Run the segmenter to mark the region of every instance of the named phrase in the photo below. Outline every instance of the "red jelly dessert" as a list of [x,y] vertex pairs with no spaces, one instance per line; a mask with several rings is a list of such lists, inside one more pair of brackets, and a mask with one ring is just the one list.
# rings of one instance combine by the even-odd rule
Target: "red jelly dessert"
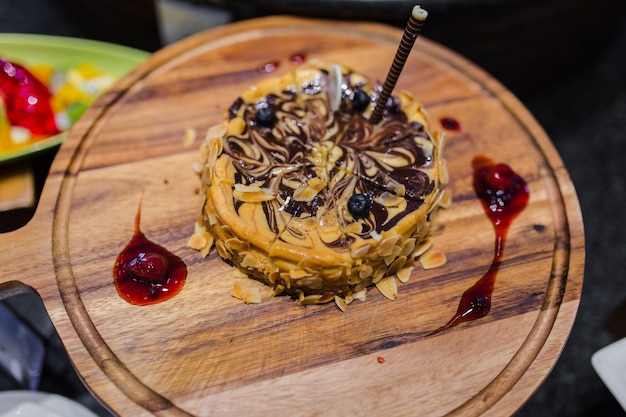
[[0,59],[0,94],[5,104],[7,117],[11,125],[27,128],[35,135],[48,136],[54,135],[59,133],[50,103],[52,96],[48,88],[26,69],[21,65]]

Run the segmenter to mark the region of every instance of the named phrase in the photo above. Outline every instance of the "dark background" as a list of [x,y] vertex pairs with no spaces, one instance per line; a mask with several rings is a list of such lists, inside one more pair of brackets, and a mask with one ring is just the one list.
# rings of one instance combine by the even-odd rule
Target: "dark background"
[[[586,243],[586,271],[580,308],[569,339],[554,369],[545,382],[517,415],[521,417],[562,416],[623,416],[624,412],[592,368],[590,360],[595,351],[626,335],[626,242],[624,238],[626,197],[624,166],[626,154],[626,14],[623,0],[596,0],[592,5],[575,0],[513,1],[426,0],[419,3],[431,13],[422,34],[451,48],[483,67],[512,90],[534,115],[549,135],[562,157],[578,193],[585,223]],[[103,0],[95,1],[69,0],[0,0],[0,32],[33,33],[90,38],[128,45],[151,51],[161,48],[155,9],[151,0]],[[272,0],[247,2],[233,0],[229,2],[214,1],[222,8],[229,6],[234,20],[276,13],[318,17],[369,20],[403,26],[413,3],[402,1],[335,0],[303,1]],[[35,322],[34,327],[48,339],[48,354],[40,388],[78,399],[105,415],[89,396],[74,373],[50,324]],[[35,299],[22,300],[21,296],[3,301],[19,314],[26,317],[42,307]],[[19,307],[25,302],[32,304],[29,315]],[[194,2],[194,6],[210,6],[207,1]]]

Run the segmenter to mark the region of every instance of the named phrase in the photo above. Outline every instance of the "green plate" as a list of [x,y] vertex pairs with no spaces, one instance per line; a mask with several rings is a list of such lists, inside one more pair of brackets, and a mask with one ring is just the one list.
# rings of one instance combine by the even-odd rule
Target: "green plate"
[[[149,53],[128,47],[90,40],[55,36],[22,34],[0,34],[0,57],[23,64],[27,67],[38,64],[44,64],[63,68],[75,66],[84,62],[88,62],[101,71],[118,77],[122,77],[148,57]],[[0,151],[0,164],[34,154],[60,145],[65,138],[66,134],[62,133],[34,143],[30,145],[13,151],[5,152]]]

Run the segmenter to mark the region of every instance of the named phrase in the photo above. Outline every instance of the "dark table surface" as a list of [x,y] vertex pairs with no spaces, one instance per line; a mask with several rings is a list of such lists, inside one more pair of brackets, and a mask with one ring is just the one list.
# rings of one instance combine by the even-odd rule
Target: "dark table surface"
[[[590,360],[595,351],[626,335],[626,263],[625,217],[622,212],[626,206],[626,176],[623,169],[626,155],[626,20],[623,9],[618,11],[614,27],[603,29],[607,35],[582,59],[540,89],[511,88],[534,115],[549,135],[562,157],[579,195],[585,225],[587,258],[582,298],[578,314],[568,341],[554,369],[536,393],[519,412],[517,416],[624,416],[623,411],[593,369]],[[12,2],[0,0],[0,32],[33,33],[90,38],[97,38],[53,0],[25,0]],[[508,73],[491,74],[506,82]],[[485,66],[478,57],[468,56],[478,64]],[[533,72],[534,68],[517,68],[523,72]],[[594,31],[600,28],[584,27],[579,30]],[[514,79],[519,79],[520,74],[516,71]]]

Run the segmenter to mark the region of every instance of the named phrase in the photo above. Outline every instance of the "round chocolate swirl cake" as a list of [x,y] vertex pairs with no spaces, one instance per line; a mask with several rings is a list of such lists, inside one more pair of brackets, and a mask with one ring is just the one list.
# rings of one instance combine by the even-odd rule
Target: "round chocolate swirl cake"
[[[300,305],[335,301],[342,309],[355,298],[364,298],[366,287],[375,284],[387,298],[395,299],[397,292],[396,279],[406,283],[419,257],[429,249],[436,207],[450,203],[442,188],[447,181],[445,162],[441,155],[443,137],[429,131],[426,116],[421,104],[407,93],[394,94],[387,103],[382,120],[375,125],[367,121],[382,86],[355,71],[335,65],[311,64],[279,76],[270,77],[244,91],[227,110],[226,121],[210,129],[201,150],[202,215],[190,245],[207,253],[214,243],[220,256],[246,274],[270,286],[276,294],[287,293],[297,298]],[[429,267],[446,260],[440,256],[432,256]]]

